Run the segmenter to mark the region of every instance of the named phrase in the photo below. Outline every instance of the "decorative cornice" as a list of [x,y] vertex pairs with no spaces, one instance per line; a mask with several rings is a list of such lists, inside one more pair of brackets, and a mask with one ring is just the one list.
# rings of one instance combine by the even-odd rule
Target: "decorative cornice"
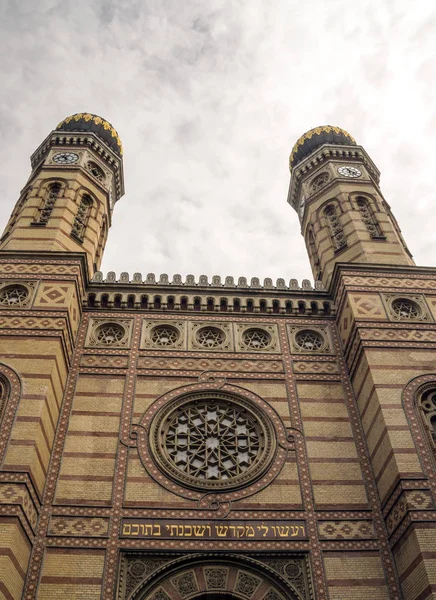
[[194,275],[187,275],[184,282],[182,276],[178,274],[173,275],[171,282],[167,274],[161,274],[158,279],[154,273],[148,273],[144,279],[141,273],[135,273],[132,280],[127,272],[122,272],[118,280],[115,272],[109,271],[105,279],[102,272],[97,271],[92,279],[92,283],[116,284],[117,283],[125,284],[166,285],[170,286],[197,287],[239,289],[287,291],[291,290],[324,292],[325,290],[321,281],[315,281],[314,285],[307,279],[302,280],[301,287],[296,279],[291,279],[288,286],[282,278],[277,279],[275,287],[271,278],[265,278],[262,286],[258,277],[252,277],[249,285],[247,277],[239,277],[237,284],[232,276],[227,276],[223,284],[219,275],[213,276],[210,283],[206,275],[201,275],[197,281]]

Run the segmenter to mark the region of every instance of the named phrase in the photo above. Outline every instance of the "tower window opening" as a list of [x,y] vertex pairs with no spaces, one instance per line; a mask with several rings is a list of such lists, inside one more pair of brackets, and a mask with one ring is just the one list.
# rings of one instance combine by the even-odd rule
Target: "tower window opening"
[[220,303],[220,311],[225,312],[226,312],[228,308],[227,299],[225,298],[221,298]]
[[147,309],[148,307],[148,296],[144,295],[142,295],[141,298],[141,309]]
[[116,294],[114,300],[114,308],[118,308],[117,309],[121,308],[122,298],[123,297],[119,294]]
[[356,205],[360,213],[363,222],[370,236],[374,238],[381,237],[381,231],[379,225],[371,207],[368,200],[363,197],[357,197],[356,201]]
[[267,304],[265,300],[260,300],[260,306],[259,304],[260,312],[262,313],[266,313],[267,311]]
[[253,300],[249,299],[248,301],[247,299],[247,312],[252,312],[254,311]]
[[233,311],[235,312],[239,312],[241,309],[240,299],[239,298],[235,298],[233,301]]
[[207,311],[214,311],[214,299],[212,298],[208,298],[207,301]]
[[278,314],[280,311],[280,302],[278,300],[274,300],[273,303],[273,313]]
[[286,314],[292,314],[293,310],[292,302],[290,301],[286,301],[285,306],[285,310]]
[[156,296],[154,297],[153,308],[159,310],[161,309],[161,298],[160,296]]
[[201,299],[199,297],[195,297],[194,300],[194,310],[199,311],[201,310]]
[[95,306],[95,294],[89,294],[88,299],[88,307],[90,308],[94,308]]
[[174,296],[169,296],[167,299],[167,306],[168,310],[174,310],[175,306],[175,300]]
[[180,306],[181,310],[187,310],[188,308],[188,301],[187,297],[183,296],[182,298],[181,296]]
[[135,300],[135,299],[134,295],[129,295],[127,301],[127,308],[132,309],[134,308]]
[[92,199],[86,194],[84,194],[81,199],[73,224],[71,234],[76,238],[81,241],[83,241],[88,220],[89,216],[90,209],[92,204]]
[[108,303],[109,299],[108,294],[103,294],[101,298],[101,307],[104,308],[108,308]]
[[324,213],[327,219],[330,231],[331,236],[335,249],[339,250],[347,246],[346,238],[343,229],[337,210],[336,205],[330,204],[325,209]]
[[53,183],[48,189],[46,198],[40,212],[39,217],[36,222],[41,225],[46,225],[51,215],[55,205],[57,199],[58,199],[61,189],[61,183]]

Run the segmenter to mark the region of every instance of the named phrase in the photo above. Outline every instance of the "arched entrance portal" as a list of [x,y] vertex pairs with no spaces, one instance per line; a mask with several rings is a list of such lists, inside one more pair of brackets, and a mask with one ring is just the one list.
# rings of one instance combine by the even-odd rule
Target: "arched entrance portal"
[[[137,557],[131,561],[125,572],[124,590],[118,597],[123,600],[311,600],[306,568],[307,563],[304,557],[300,557],[263,561],[238,555],[206,554],[196,554],[181,558],[169,559],[150,572],[150,555],[146,558]],[[134,585],[128,578],[128,573],[133,571],[139,575]],[[142,570],[144,576],[141,582],[139,574]]]

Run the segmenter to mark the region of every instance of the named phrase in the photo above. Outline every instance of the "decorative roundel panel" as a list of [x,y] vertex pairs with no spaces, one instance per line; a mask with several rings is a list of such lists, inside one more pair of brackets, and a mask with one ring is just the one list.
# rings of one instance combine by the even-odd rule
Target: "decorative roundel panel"
[[[222,500],[229,500],[254,493],[272,480],[279,472],[286,456],[287,437],[286,431],[276,413],[267,404],[260,401],[268,410],[247,398],[220,390],[210,390],[198,391],[180,396],[171,401],[156,403],[145,415],[138,430],[138,449],[141,460],[153,478],[166,487],[185,497],[200,498],[206,494],[219,493]],[[277,441],[282,442],[281,448]]]

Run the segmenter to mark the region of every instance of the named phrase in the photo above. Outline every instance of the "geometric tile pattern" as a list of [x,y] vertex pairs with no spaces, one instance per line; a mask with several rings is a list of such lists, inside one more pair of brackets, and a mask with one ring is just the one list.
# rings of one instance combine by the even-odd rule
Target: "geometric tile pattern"
[[170,357],[166,358],[144,357],[138,358],[138,368],[152,370],[152,369],[167,370],[190,370],[203,371],[207,370],[237,372],[283,372],[283,365],[281,361],[261,360],[218,359],[200,358],[178,358]]
[[320,538],[327,539],[370,539],[375,537],[375,533],[372,521],[320,521],[318,524]]
[[401,494],[391,510],[386,520],[387,528],[390,535],[397,527],[409,511],[412,510],[427,509],[432,508],[433,504],[429,490],[406,490]]
[[73,536],[78,537],[82,536],[91,537],[105,537],[108,533],[108,527],[109,523],[108,519],[104,518],[57,516],[52,516],[50,520],[49,529],[49,535],[58,536]]
[[33,529],[35,528],[37,522],[38,516],[37,512],[28,492],[25,485],[12,483],[0,483],[0,504],[16,504],[20,505],[30,524]]

